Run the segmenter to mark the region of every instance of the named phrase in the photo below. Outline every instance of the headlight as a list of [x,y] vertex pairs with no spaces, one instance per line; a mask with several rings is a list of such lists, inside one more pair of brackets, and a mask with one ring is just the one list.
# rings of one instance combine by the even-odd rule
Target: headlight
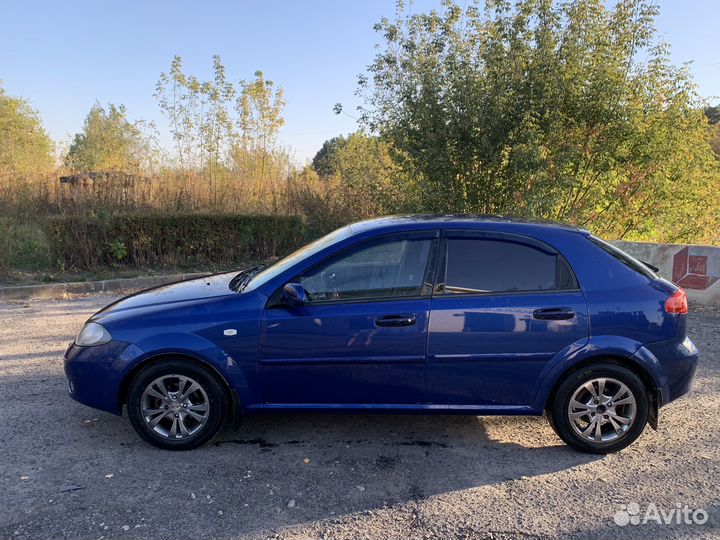
[[101,345],[109,342],[112,338],[108,331],[104,327],[99,324],[91,322],[86,324],[76,337],[75,344],[79,346],[92,346]]

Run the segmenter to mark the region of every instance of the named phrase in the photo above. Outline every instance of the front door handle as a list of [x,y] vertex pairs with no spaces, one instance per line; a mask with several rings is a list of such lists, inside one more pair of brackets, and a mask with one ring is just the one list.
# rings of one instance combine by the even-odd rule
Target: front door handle
[[413,326],[416,322],[416,316],[413,314],[396,314],[394,315],[389,315],[380,317],[375,320],[376,326],[389,327]]
[[546,320],[564,320],[571,319],[576,315],[573,309],[565,307],[554,307],[552,308],[547,308],[537,309],[533,311],[533,316],[535,319]]

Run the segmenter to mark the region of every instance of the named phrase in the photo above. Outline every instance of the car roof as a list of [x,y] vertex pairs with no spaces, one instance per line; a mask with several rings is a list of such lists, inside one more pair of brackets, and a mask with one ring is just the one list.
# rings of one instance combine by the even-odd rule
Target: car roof
[[409,214],[388,216],[358,222],[348,225],[352,234],[388,228],[388,229],[435,228],[480,228],[484,225],[490,225],[494,229],[502,229],[504,224],[510,227],[517,226],[558,229],[589,234],[589,232],[571,225],[554,221],[491,215],[463,214]]

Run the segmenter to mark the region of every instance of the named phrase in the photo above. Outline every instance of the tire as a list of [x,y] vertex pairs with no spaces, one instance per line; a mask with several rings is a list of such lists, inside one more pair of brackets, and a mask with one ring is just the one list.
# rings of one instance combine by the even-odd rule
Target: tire
[[642,433],[648,421],[649,405],[647,390],[639,377],[634,373],[621,365],[609,362],[605,362],[587,366],[570,373],[562,382],[557,389],[548,408],[548,419],[551,426],[560,438],[568,445],[579,451],[596,454],[605,454],[618,451],[633,443]]
[[229,400],[224,386],[209,370],[194,362],[182,360],[170,360],[153,363],[138,373],[130,384],[127,402],[128,415],[135,430],[146,441],[158,447],[169,450],[187,450],[199,447],[211,440],[223,426]]

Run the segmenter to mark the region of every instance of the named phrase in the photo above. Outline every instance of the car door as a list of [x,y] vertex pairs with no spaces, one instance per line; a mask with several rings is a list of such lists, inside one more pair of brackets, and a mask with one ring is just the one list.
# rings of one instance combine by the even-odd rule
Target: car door
[[471,231],[445,231],[441,244],[435,290],[433,295],[429,328],[427,386],[428,403],[458,405],[520,405],[532,403],[542,370],[563,348],[583,346],[589,335],[586,303],[570,267],[560,253],[541,241],[520,235]]
[[262,384],[263,400],[266,404],[335,405],[417,404],[424,402],[426,348],[434,255],[438,247],[438,232],[431,231],[390,235],[358,243],[323,261],[291,280],[304,286],[308,300],[303,306],[291,306],[271,300],[262,318],[259,348],[259,368]]

